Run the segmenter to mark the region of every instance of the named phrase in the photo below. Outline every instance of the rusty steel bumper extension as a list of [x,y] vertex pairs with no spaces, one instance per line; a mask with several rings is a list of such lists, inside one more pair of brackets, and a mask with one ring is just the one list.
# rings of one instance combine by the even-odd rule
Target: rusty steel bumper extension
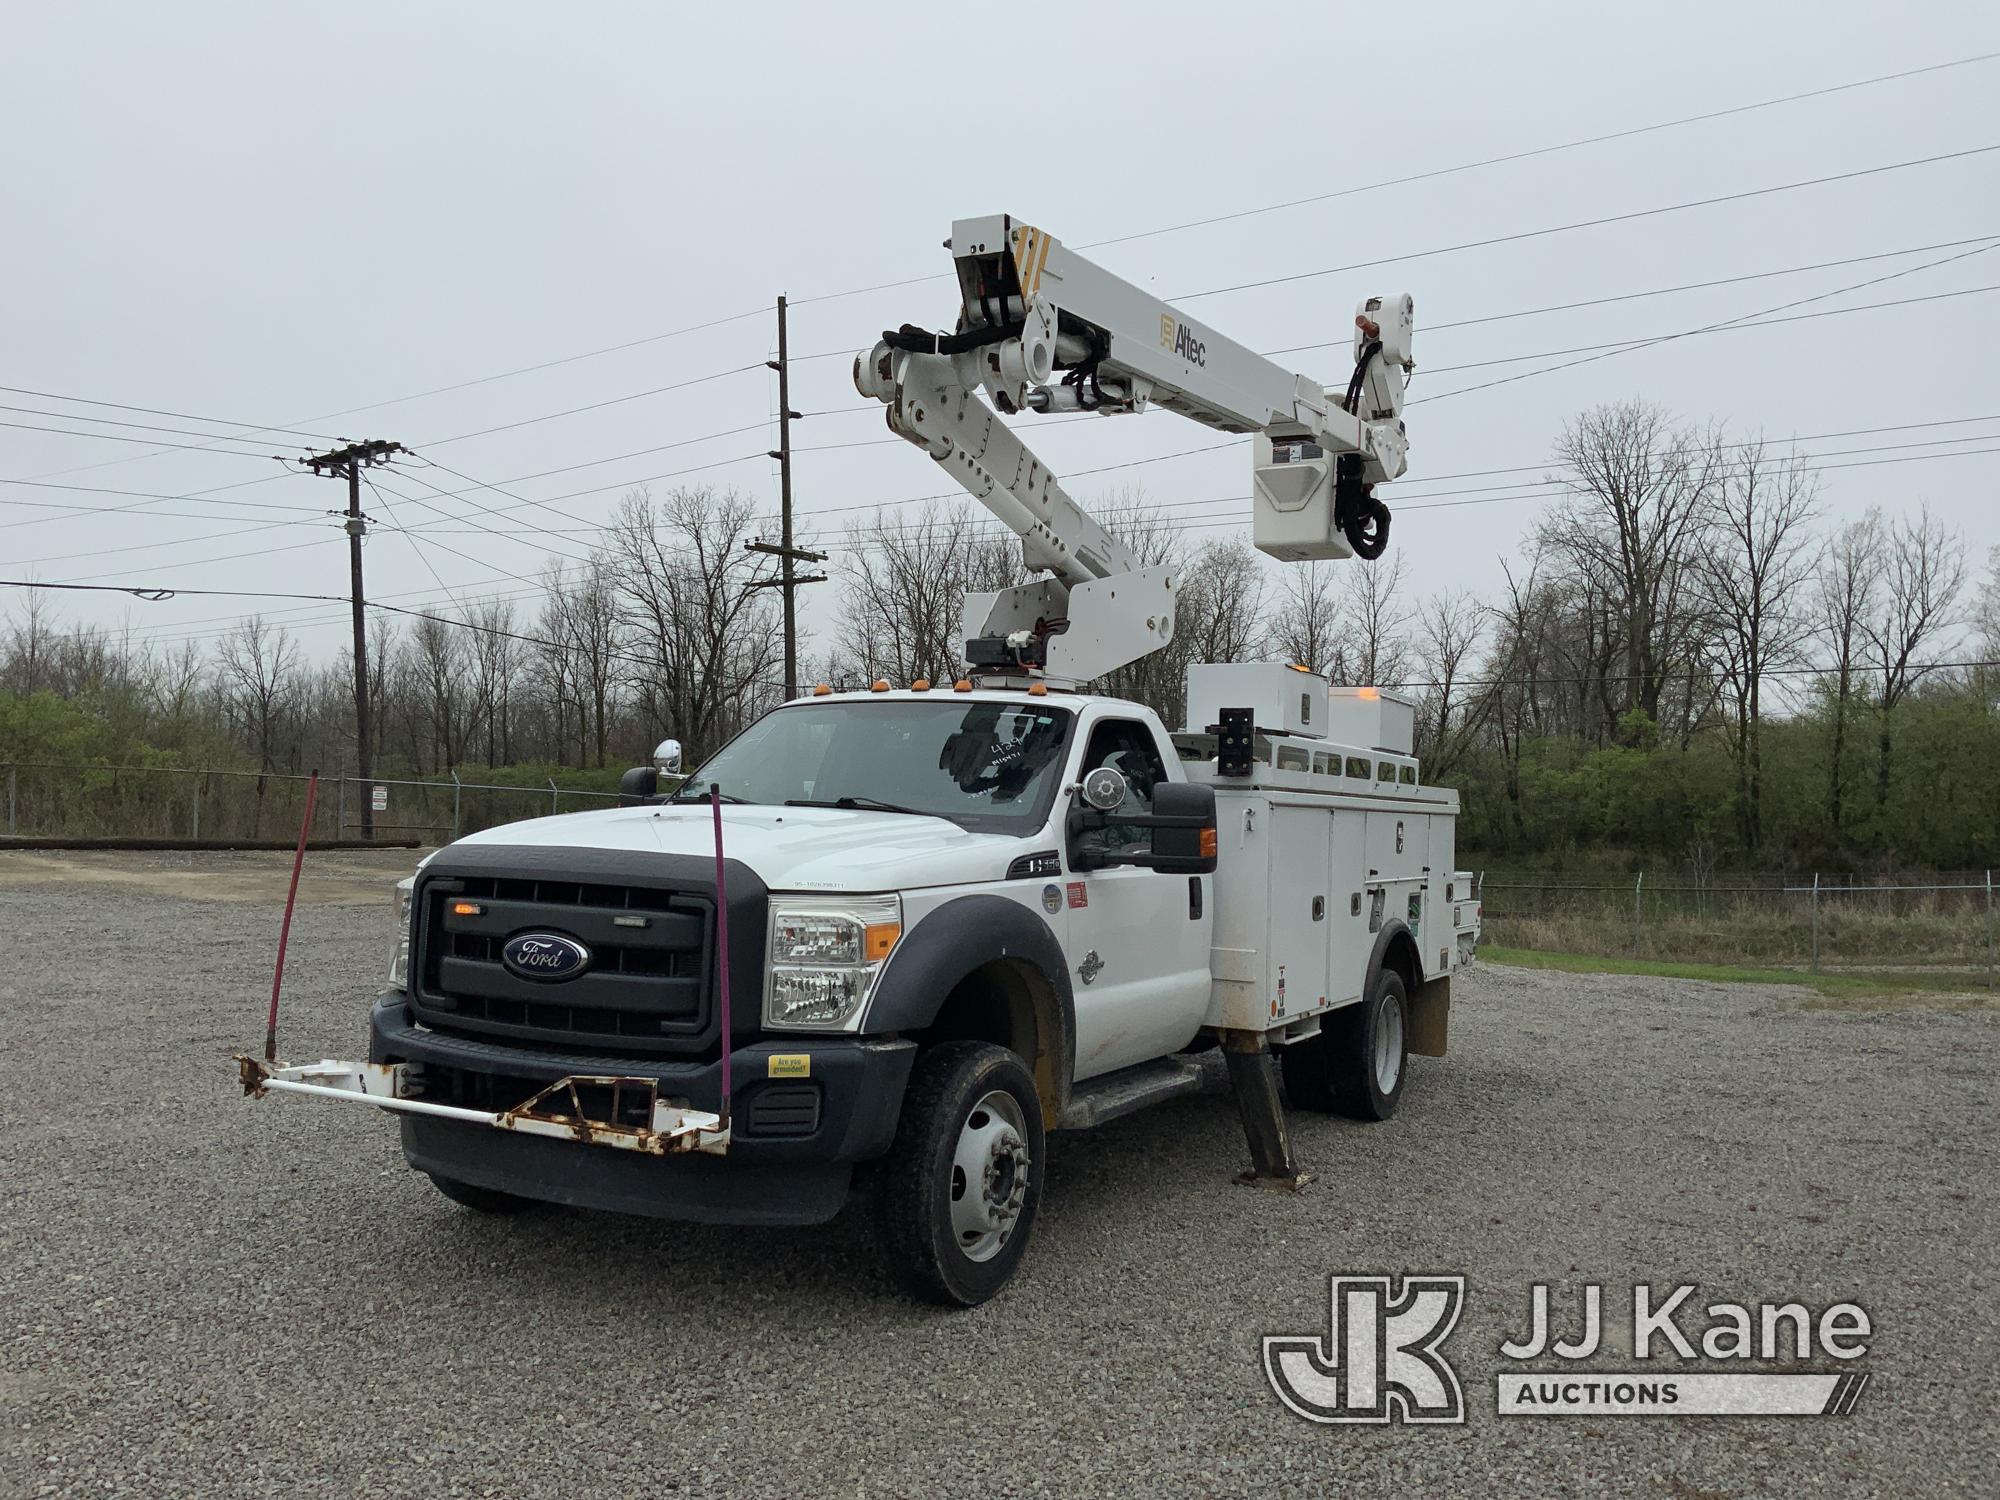
[[[415,1097],[413,1069],[422,1065],[326,1060],[314,1064],[286,1067],[241,1054],[235,1056],[245,1096],[258,1097],[278,1091],[367,1105],[401,1115],[432,1117],[513,1132],[663,1156],[692,1152],[719,1157],[728,1153],[732,1133],[726,1118],[660,1096],[658,1079],[615,1075],[576,1075],[560,1078],[509,1110],[492,1112],[436,1103]],[[595,1119],[585,1111],[580,1088],[609,1099],[608,1117]],[[644,1125],[631,1125],[627,1101],[643,1102]]]

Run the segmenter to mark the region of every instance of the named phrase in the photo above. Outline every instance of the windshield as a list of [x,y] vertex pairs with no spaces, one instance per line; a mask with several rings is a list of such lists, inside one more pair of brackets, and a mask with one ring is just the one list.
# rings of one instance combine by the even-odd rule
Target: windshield
[[1031,704],[888,700],[795,705],[769,713],[706,761],[676,793],[675,800],[705,800],[714,788],[726,799],[761,804],[821,804],[901,811],[944,817],[976,831],[1030,831],[1048,817],[1073,716],[1067,709]]

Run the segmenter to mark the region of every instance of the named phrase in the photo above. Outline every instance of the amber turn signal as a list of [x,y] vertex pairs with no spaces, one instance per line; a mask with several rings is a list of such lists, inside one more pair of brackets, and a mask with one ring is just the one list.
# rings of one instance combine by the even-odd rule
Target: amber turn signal
[[864,929],[864,951],[865,961],[871,963],[878,962],[888,956],[900,937],[901,928],[899,923],[877,923],[866,925]]

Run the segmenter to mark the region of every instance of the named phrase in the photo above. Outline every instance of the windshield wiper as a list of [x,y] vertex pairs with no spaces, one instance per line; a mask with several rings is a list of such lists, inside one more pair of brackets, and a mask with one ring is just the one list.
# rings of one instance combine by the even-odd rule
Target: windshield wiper
[[[683,796],[677,792],[669,800],[674,803],[687,804],[706,803],[710,801],[710,795],[706,793],[692,796]],[[719,794],[719,800],[726,804],[748,804],[750,799],[732,794]]]
[[846,810],[865,810],[926,817],[943,818],[943,814],[913,808],[865,796],[845,795],[831,800],[789,799],[783,805],[790,806],[832,808]]

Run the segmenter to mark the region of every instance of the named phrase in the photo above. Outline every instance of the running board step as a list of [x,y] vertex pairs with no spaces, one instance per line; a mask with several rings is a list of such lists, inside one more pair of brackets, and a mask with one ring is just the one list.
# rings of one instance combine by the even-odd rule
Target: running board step
[[1184,1058],[1167,1058],[1130,1067],[1078,1084],[1055,1127],[1060,1130],[1090,1129],[1109,1120],[1170,1099],[1196,1093],[1203,1087],[1203,1070],[1199,1062]]

